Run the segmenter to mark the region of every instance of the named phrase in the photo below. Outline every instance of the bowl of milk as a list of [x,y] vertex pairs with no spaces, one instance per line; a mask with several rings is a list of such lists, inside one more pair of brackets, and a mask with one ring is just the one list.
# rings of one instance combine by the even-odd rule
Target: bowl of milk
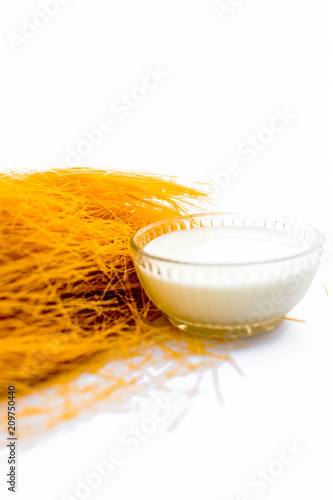
[[287,314],[305,295],[316,273],[325,236],[320,231],[308,224],[291,218],[258,214],[233,213],[208,213],[180,216],[157,222],[143,228],[132,237],[130,244],[132,257],[140,281],[148,297],[168,318],[173,325],[192,334],[216,337],[227,340],[235,340],[271,330],[279,325]]

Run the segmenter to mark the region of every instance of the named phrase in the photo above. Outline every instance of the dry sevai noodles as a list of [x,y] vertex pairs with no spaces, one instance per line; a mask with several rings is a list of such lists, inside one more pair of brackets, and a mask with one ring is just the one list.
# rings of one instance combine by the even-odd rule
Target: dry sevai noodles
[[[156,327],[156,318],[161,315],[144,294],[135,273],[130,256],[128,243],[132,234],[140,228],[152,222],[188,211],[195,211],[193,204],[206,197],[200,189],[179,184],[174,179],[153,175],[83,168],[18,174],[8,173],[0,175],[0,392],[0,398],[5,399],[8,385],[15,385],[18,396],[27,395],[37,388],[59,386],[59,393],[64,394],[70,381],[83,372],[96,373],[108,361],[129,358],[144,351],[144,347],[154,342],[164,343],[180,334],[167,325]],[[204,350],[201,339],[189,340],[183,356]],[[115,379],[99,394],[99,398],[120,386],[123,381]],[[179,359],[181,350],[167,347],[168,354]]]

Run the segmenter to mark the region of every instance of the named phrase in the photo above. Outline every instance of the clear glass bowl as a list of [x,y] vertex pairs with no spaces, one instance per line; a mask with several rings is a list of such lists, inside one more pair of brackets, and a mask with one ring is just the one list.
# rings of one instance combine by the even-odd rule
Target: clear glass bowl
[[[229,341],[271,330],[282,322],[286,314],[303,298],[311,283],[317,269],[324,237],[321,232],[307,224],[287,217],[280,217],[243,213],[204,213],[171,218],[154,223],[138,231],[132,238],[130,244],[132,256],[139,279],[149,298],[168,317],[172,324],[183,330],[196,334],[222,338]],[[253,232],[258,231],[260,239],[269,241],[273,238],[289,247],[291,238],[298,243],[290,249],[290,254],[281,258],[242,261],[238,261],[236,255],[232,262],[218,263],[208,262],[200,263],[164,258],[148,253],[145,249],[146,245],[157,237],[171,232],[204,227],[233,227],[238,235],[240,245],[246,245],[247,231]]]

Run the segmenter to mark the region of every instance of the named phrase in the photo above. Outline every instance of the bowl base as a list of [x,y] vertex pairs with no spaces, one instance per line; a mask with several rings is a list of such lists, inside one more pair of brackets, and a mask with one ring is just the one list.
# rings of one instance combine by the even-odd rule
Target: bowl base
[[270,331],[280,325],[284,319],[284,316],[279,317],[274,319],[258,323],[243,325],[221,325],[217,326],[211,325],[203,325],[186,322],[170,316],[168,316],[169,321],[178,328],[188,333],[207,338],[218,339],[224,342],[236,341],[243,338],[247,338],[255,335]]

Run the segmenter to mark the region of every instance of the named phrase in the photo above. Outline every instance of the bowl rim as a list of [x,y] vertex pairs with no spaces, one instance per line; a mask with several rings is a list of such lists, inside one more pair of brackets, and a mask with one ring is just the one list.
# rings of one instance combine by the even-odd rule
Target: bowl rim
[[[251,266],[276,263],[296,259],[321,249],[325,240],[325,236],[323,232],[310,224],[295,218],[287,216],[280,216],[273,214],[265,214],[257,212],[201,212],[193,214],[185,214],[169,218],[159,220],[143,227],[134,233],[130,239],[130,249],[133,254],[139,254],[141,257],[148,258],[154,261],[186,266],[215,267],[219,268],[243,266]],[[217,263],[189,262],[168,258],[155,256],[146,252],[135,243],[135,240],[140,234],[152,229],[158,225],[175,222],[194,217],[203,217],[207,216],[239,216],[244,218],[247,216],[251,218],[266,219],[282,219],[284,223],[292,223],[304,226],[314,234],[316,238],[314,243],[309,248],[305,250],[290,256],[279,258],[270,259],[253,262],[249,261],[245,262]]]

